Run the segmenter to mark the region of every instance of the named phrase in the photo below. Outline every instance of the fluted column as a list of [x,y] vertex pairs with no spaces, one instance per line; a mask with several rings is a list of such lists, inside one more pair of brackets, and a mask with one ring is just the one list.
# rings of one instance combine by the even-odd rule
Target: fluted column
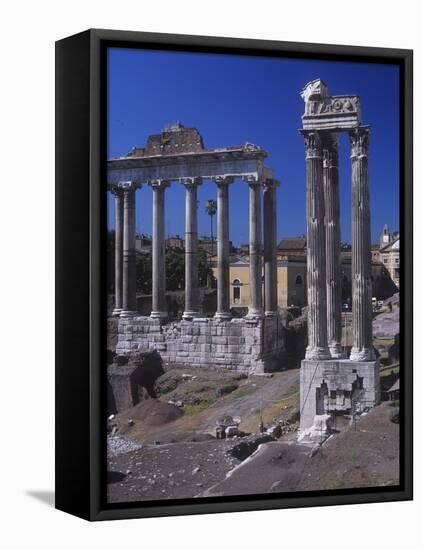
[[248,313],[248,317],[261,317],[263,314],[262,291],[262,252],[261,229],[261,181],[253,177],[247,177],[246,180],[249,185],[249,259],[250,297],[250,303]]
[[165,190],[168,186],[169,182],[165,180],[152,180],[150,184],[153,190],[153,209],[152,224],[153,228],[152,235],[152,308],[151,317],[156,318],[163,319],[167,318],[166,285],[165,252]]
[[121,316],[133,316],[136,312],[136,266],[135,259],[136,255],[135,248],[135,193],[140,184],[134,182],[123,182],[119,184],[123,191],[123,280],[122,311]]
[[198,268],[198,232],[197,209],[197,188],[202,182],[201,178],[191,177],[193,178],[185,178],[181,181],[185,187],[186,192],[185,203],[185,306],[183,318],[189,320],[199,315],[199,291]]
[[334,358],[342,358],[343,354],[341,345],[342,331],[341,308],[341,275],[340,252],[340,227],[339,194],[338,141],[337,134],[325,135],[323,157],[323,177],[325,212],[326,261],[326,285],[327,307],[327,335],[330,354]]
[[278,305],[277,292],[277,255],[276,251],[277,245],[277,216],[276,193],[277,186],[279,185],[277,181],[273,179],[267,179],[264,184],[263,203],[264,217],[263,215],[264,238],[264,274],[265,316],[273,316],[277,314]]
[[112,189],[115,199],[115,306],[113,311],[113,315],[119,315],[122,311],[122,295],[123,273],[123,192],[121,188],[115,185]]
[[310,131],[302,131],[305,139],[307,179],[307,273],[308,307],[308,345],[306,351],[306,359],[317,360],[330,358],[327,342],[326,286],[325,265],[326,260],[325,250],[324,206],[322,164],[322,146],[321,137],[318,132]]
[[215,317],[222,319],[229,319],[231,316],[230,310],[229,287],[229,193],[229,184],[233,182],[233,177],[216,177],[215,181],[217,185],[217,259],[218,263],[217,284],[217,309]]
[[370,129],[366,127],[360,127],[350,132],[352,168],[352,292],[353,344],[350,359],[358,361],[368,361],[376,359],[373,349],[372,324],[371,260],[370,212],[368,182],[368,149]]

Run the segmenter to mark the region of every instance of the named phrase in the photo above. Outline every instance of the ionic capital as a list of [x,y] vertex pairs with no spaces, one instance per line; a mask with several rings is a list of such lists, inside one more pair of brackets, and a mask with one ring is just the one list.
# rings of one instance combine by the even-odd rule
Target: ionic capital
[[354,129],[349,132],[351,148],[351,158],[363,156],[367,156],[368,152],[370,133],[370,126],[361,126]]
[[269,178],[265,179],[263,184],[265,190],[274,188],[275,189],[280,186],[280,182],[277,180],[273,178]]
[[263,180],[258,177],[258,176],[254,174],[249,174],[251,175],[244,176],[243,179],[250,187],[261,186],[263,182]]
[[115,184],[109,186],[109,191],[116,197],[122,197],[123,195],[123,189],[117,185]]
[[169,180],[161,179],[153,179],[155,180],[151,180],[147,183],[152,187],[153,190],[159,190],[159,189],[163,190],[167,188],[170,184],[170,182]]
[[202,184],[202,178],[200,177],[187,177],[183,178],[180,178],[180,182],[187,188],[194,188]]
[[134,181],[122,181],[117,184],[117,185],[123,192],[127,193],[131,192],[135,192],[139,187],[140,189],[142,185],[138,182]]
[[214,178],[213,179],[213,180],[219,188],[219,186],[225,186],[230,184],[233,183],[234,179],[234,177],[230,176],[218,176]]

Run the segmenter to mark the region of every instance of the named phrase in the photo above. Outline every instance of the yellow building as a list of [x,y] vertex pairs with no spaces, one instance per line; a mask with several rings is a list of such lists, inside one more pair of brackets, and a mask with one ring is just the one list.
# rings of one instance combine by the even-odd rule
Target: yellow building
[[396,286],[400,289],[400,238],[398,237],[393,241],[381,248],[379,252],[380,256],[380,260],[389,273]]
[[[306,282],[306,266],[305,257],[292,259],[278,260],[277,265],[277,275],[278,305],[283,307],[294,306],[304,307],[307,303]],[[247,307],[250,303],[249,262],[248,258],[239,256],[232,256],[230,259],[229,275],[230,279],[230,307]],[[217,278],[217,267],[213,267],[214,275]],[[265,291],[263,284],[263,297]]]

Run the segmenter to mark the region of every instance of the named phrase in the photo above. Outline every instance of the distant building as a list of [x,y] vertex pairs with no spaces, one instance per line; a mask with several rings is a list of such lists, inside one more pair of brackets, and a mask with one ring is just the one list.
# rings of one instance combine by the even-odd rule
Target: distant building
[[372,245],[372,261],[381,263],[389,274],[396,286],[399,290],[400,284],[400,237],[398,232],[391,233],[387,224],[385,224],[379,239],[379,245]]
[[[307,303],[306,286],[306,263],[305,258],[301,259],[278,260],[277,267],[277,279],[278,305],[285,307],[293,305],[300,307],[304,307]],[[251,303],[250,298],[249,260],[239,255],[230,256],[229,278],[230,276],[230,307],[246,307]],[[217,276],[217,268],[215,265],[213,268],[215,278]]]
[[[204,250],[209,256],[217,256],[217,239],[215,236],[212,240],[209,236],[203,236],[198,239],[198,246],[200,250]],[[234,252],[234,248],[232,242],[233,241],[229,241],[229,249],[230,253]]]
[[138,252],[144,253],[151,252],[152,242],[152,237],[144,234],[140,234],[135,236],[135,250]]
[[383,265],[389,273],[392,279],[398,288],[400,287],[400,240],[399,236],[394,237],[392,241],[381,248],[379,252],[380,256],[380,260]]
[[298,256],[305,257],[307,253],[307,241],[305,236],[303,235],[297,237],[288,237],[282,238],[277,247],[277,257],[281,260],[286,259],[289,257]]
[[185,245],[184,239],[182,238],[178,235],[174,236],[172,236],[168,237],[165,241],[166,248],[183,250]]

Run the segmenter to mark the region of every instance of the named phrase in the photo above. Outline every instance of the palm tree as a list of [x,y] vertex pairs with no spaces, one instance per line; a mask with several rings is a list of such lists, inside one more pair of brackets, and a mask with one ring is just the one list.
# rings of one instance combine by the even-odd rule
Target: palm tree
[[[210,267],[211,267],[213,255],[213,218],[217,211],[217,203],[214,199],[210,199],[206,201],[205,209],[206,213],[210,216],[211,225],[210,232],[211,245],[210,252]],[[208,279],[207,284],[208,288],[212,288],[212,279],[211,275]]]
[[214,240],[213,231],[213,218],[217,211],[217,204],[215,200],[214,199],[210,199],[206,201],[205,209],[206,213],[210,216],[211,226],[210,234],[211,244],[211,257],[213,257],[213,238]]

